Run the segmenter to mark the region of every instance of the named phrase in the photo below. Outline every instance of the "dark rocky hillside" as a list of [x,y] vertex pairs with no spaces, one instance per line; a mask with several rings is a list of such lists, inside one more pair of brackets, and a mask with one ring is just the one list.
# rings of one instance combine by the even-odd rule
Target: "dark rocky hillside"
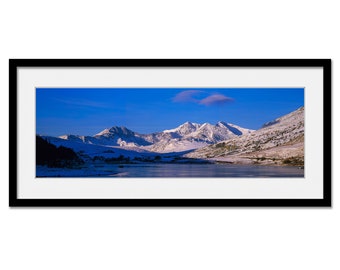
[[36,165],[46,165],[49,167],[72,167],[83,164],[83,162],[72,149],[62,146],[58,147],[44,139],[39,136],[36,136]]

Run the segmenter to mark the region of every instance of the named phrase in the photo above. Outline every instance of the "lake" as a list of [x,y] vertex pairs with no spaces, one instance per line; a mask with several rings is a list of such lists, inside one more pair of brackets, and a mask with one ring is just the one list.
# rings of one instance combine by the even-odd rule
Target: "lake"
[[267,166],[245,165],[219,164],[177,164],[161,163],[159,164],[138,164],[114,165],[114,169],[117,173],[110,176],[115,177],[250,177],[248,178],[257,177],[304,177],[304,169],[291,166]]
[[304,177],[304,170],[297,167],[289,166],[270,166],[248,165],[218,164],[189,164],[167,163],[142,163],[140,164],[103,164],[95,166],[91,165],[85,167],[81,169],[76,169],[48,168],[45,166],[37,166],[36,175],[38,177],[122,177],[132,177],[136,178],[143,177],[153,178],[164,177],[181,177],[185,178],[192,177],[220,177],[241,178],[246,177],[250,178],[263,177]]

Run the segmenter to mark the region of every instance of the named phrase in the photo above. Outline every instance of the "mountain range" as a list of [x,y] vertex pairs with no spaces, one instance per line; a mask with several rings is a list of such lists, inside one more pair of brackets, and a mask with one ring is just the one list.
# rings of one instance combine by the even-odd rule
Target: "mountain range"
[[131,160],[144,161],[155,160],[165,162],[177,162],[184,159],[192,161],[197,161],[218,162],[238,164],[293,165],[304,166],[304,106],[295,111],[266,123],[259,130],[252,130],[228,123],[220,122],[214,124],[206,123],[202,124],[187,122],[175,128],[148,134],[142,134],[123,127],[114,126],[103,130],[93,136],[65,135],[59,137],[43,136],[50,142],[56,145],[72,148],[83,160],[91,162],[98,157],[107,159],[118,158],[127,158]]

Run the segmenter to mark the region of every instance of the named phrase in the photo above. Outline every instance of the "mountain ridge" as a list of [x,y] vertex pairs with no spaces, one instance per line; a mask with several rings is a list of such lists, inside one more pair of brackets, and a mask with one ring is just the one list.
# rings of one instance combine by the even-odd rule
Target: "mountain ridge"
[[131,130],[123,126],[114,126],[103,130],[93,136],[69,135],[63,135],[58,137],[61,139],[90,144],[109,146],[134,147],[140,147],[153,152],[179,152],[194,149],[218,142],[222,140],[226,140],[234,137],[253,132],[253,130],[240,127],[234,124],[226,123],[221,121],[214,125],[207,123],[200,124],[187,121],[183,124],[175,128],[148,134],[142,134]]

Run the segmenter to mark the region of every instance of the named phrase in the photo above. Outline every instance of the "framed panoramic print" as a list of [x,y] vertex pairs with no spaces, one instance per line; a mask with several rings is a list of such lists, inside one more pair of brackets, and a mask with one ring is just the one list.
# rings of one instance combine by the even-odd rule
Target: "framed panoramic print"
[[10,158],[9,206],[67,206],[164,207],[291,206],[331,206],[331,59],[322,59],[144,59],[9,59],[10,128]]

